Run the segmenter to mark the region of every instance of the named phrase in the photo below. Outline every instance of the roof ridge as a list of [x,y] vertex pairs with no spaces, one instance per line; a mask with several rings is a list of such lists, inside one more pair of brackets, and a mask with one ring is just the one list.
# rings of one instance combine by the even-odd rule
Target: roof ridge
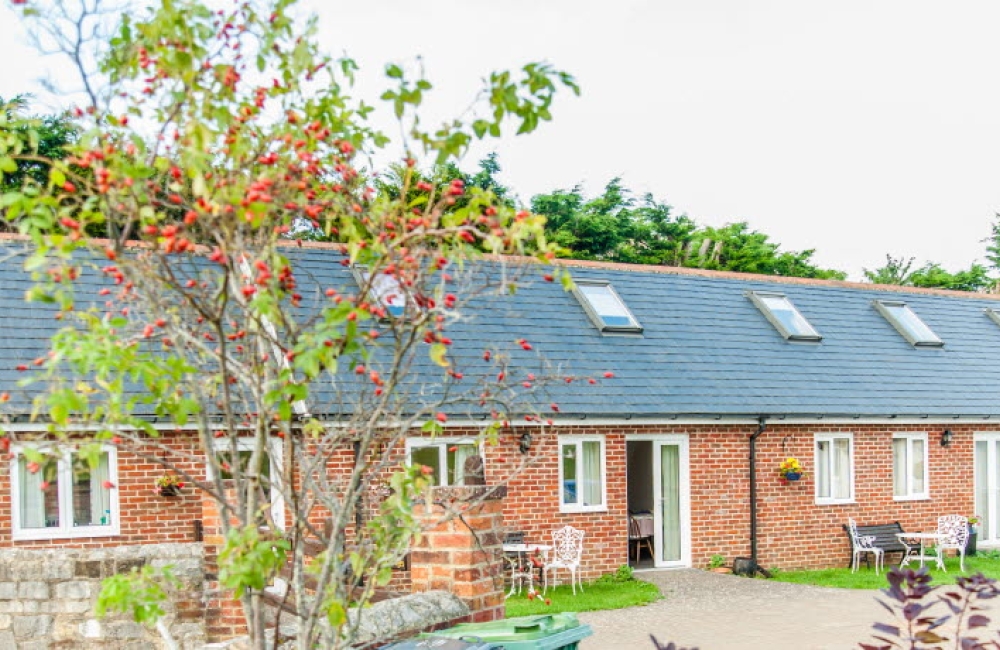
[[827,287],[931,295],[938,295],[969,298],[974,297],[1000,301],[1000,293],[987,293],[942,289],[870,283],[864,282],[771,275],[659,265],[651,265],[559,258],[553,262],[553,265],[622,271],[694,276],[715,279],[727,279]]
[[[627,272],[678,275],[718,279],[725,279],[793,285],[816,286],[896,293],[1000,300],[1000,293],[983,293],[943,289],[869,283],[843,280],[834,280],[711,270],[663,265],[634,264],[596,260],[584,260],[565,258],[557,258],[550,263],[554,266],[574,267]],[[337,242],[326,242],[298,239],[294,240],[279,240],[279,246],[321,250],[329,250],[342,253],[344,244]],[[524,256],[485,254],[484,259],[507,263],[537,263],[537,259],[529,256]],[[0,232],[0,240],[29,241],[30,237],[16,233]],[[107,239],[93,239],[94,243],[104,243]]]

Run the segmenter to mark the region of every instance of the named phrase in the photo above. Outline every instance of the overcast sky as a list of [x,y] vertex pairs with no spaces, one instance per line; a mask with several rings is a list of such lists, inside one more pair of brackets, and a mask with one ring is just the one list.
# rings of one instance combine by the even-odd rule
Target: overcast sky
[[[804,0],[648,0],[424,0],[311,0],[321,20],[323,40],[333,54],[348,53],[363,67],[357,94],[375,102],[382,86],[382,66],[389,61],[413,65],[418,54],[437,91],[430,112],[441,119],[466,108],[488,71],[544,60],[577,76],[583,96],[557,98],[553,121],[531,136],[512,137],[471,153],[466,168],[491,149],[499,152],[503,180],[526,202],[533,194],[581,184],[588,195],[596,194],[616,175],[638,193],[649,192],[702,224],[717,225],[744,219],[787,249],[816,248],[815,262],[860,276],[861,268],[881,266],[886,253],[939,262],[952,271],[984,258],[984,243],[1000,201],[1000,3],[987,0],[951,3],[916,0],[815,2]],[[40,91],[34,78],[66,64],[34,55],[5,0],[0,10],[0,96]]]

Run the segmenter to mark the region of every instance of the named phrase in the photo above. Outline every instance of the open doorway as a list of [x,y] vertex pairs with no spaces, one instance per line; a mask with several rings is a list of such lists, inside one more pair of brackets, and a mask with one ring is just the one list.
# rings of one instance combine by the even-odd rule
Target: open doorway
[[686,436],[631,436],[626,443],[627,481],[627,497],[629,516],[629,564],[638,569],[690,566],[690,511],[688,481],[688,445]]

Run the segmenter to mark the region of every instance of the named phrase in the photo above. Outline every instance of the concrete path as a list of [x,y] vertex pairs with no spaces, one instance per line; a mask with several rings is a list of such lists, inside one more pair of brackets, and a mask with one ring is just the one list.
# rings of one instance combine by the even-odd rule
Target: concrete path
[[[651,633],[664,645],[673,640],[679,647],[703,650],[836,650],[858,649],[858,642],[872,642],[872,624],[877,621],[890,622],[891,616],[875,599],[879,592],[815,587],[744,578],[690,569],[684,570],[637,572],[635,577],[658,584],[665,599],[647,606],[624,609],[581,613],[579,619],[594,628],[594,635],[581,642],[581,650],[652,650]],[[992,620],[999,621],[1000,609],[993,607]]]

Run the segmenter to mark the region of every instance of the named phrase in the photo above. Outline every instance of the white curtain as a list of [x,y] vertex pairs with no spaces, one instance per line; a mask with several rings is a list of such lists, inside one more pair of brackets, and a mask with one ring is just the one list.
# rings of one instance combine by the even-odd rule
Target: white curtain
[[850,441],[846,438],[838,438],[834,440],[833,475],[834,482],[833,487],[833,497],[840,499],[847,499],[851,497],[850,488],[850,471],[851,467],[850,456]]
[[831,491],[831,482],[830,471],[831,467],[830,456],[830,445],[829,441],[822,440],[817,443],[818,452],[817,455],[817,470],[818,496],[824,498],[829,498],[832,496]]
[[980,539],[983,541],[995,539],[996,533],[991,524],[993,516],[988,507],[989,497],[988,452],[988,447],[991,443],[984,440],[975,441],[975,455],[974,459],[975,467],[975,512],[983,518],[980,524]]
[[[18,459],[18,473],[19,479],[21,528],[45,528],[45,514],[44,493],[40,487],[44,479],[44,472],[40,470],[34,473],[29,472],[27,468],[28,461],[22,454]],[[54,485],[48,489],[55,490],[58,488]]]
[[600,441],[586,441],[582,445],[583,449],[582,458],[583,505],[591,506],[602,505],[603,501],[601,466]]
[[892,440],[893,458],[893,484],[894,496],[898,497],[907,495],[907,476],[909,473],[907,465],[907,439],[903,438],[895,438]]
[[90,505],[90,522],[78,522],[84,525],[111,525],[110,490],[104,487],[104,482],[110,479],[108,454],[105,452],[100,455],[98,465],[90,471],[89,489]]
[[921,439],[914,439],[911,446],[912,456],[911,466],[912,468],[912,483],[914,494],[923,494],[925,491],[925,466],[924,459],[925,455],[924,450],[925,441]]
[[456,446],[456,450],[454,454],[453,477],[452,485],[461,485],[464,483],[465,471],[465,464],[467,459],[476,454],[477,450],[476,445],[461,444]]
[[[992,531],[994,540],[1000,537],[1000,479],[996,478],[1000,476],[1000,441],[992,440],[987,443],[992,449],[993,457],[992,477],[994,477],[995,485],[991,495],[992,513],[987,509],[987,516],[992,517]],[[983,476],[989,476],[984,471]]]
[[681,515],[680,492],[680,447],[676,445],[669,445],[663,444],[661,448],[661,480],[663,541],[662,546],[662,560],[667,561],[676,561],[681,559]]

